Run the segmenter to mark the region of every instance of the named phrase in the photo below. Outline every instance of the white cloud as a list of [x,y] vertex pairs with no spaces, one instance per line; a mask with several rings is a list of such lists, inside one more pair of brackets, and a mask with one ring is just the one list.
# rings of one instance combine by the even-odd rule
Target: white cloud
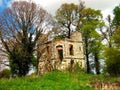
[[[112,13],[112,9],[117,5],[120,3],[120,0],[81,0],[85,2],[86,7],[88,7],[96,9],[102,10],[102,13],[105,15],[111,13]],[[78,4],[79,2],[79,0],[31,0],[37,3],[38,4],[39,4],[50,13],[53,15],[55,15],[56,10],[62,5],[60,4],[67,3],[73,3]],[[20,1],[22,0],[18,0],[16,1]]]
[[120,3],[120,0],[84,0],[87,6],[92,7],[94,8],[103,10],[107,8],[110,8]]
[[103,17],[105,19],[106,19],[108,15],[112,15],[110,16],[113,17],[113,14],[112,9],[106,9],[102,11]]
[[[104,15],[109,14],[109,12],[112,13],[112,9],[117,5],[120,3],[120,0],[81,0],[85,2],[86,7],[88,7],[96,9],[102,10],[102,11]],[[49,12],[54,15],[56,11],[60,6],[62,3],[73,3],[78,4],[79,2],[79,0],[32,0],[35,1],[37,3],[38,3],[43,7]]]
[[77,5],[78,1],[79,0],[32,0],[35,1],[38,5],[38,3],[49,12],[54,15],[56,11],[61,5],[61,4],[66,3],[76,3]]

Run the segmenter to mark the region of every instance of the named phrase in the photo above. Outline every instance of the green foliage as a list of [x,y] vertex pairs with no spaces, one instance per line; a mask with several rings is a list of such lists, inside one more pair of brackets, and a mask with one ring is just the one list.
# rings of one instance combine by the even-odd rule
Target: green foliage
[[12,75],[16,75],[22,77],[20,76],[24,76],[29,72],[31,64],[32,65],[36,65],[36,58],[32,55],[34,54],[29,53],[26,49],[21,47],[22,46],[17,46],[17,48],[13,48],[13,50],[9,56],[10,66],[10,70],[11,68]]
[[107,72],[111,75],[117,75],[115,76],[120,75],[120,57],[119,59],[120,53],[120,48],[119,50],[120,46],[120,35],[119,37],[120,31],[120,26],[119,28],[120,22],[120,6],[116,6],[113,11],[114,17],[112,21],[112,23],[114,26],[114,28],[109,28],[113,30],[110,30],[115,32],[111,33],[111,31],[109,35],[111,35],[112,33],[112,35],[109,39],[111,42],[112,46],[106,49],[105,50],[105,54],[106,62],[105,60],[106,64],[106,69],[105,67],[106,72]]
[[11,73],[9,69],[5,69],[1,71],[0,74],[0,78],[10,78]]
[[79,73],[84,73],[85,71],[85,69],[84,68],[80,68],[82,67],[78,64],[80,63],[76,63],[76,64],[72,66],[70,65],[66,70],[70,72]]
[[[97,33],[96,29],[103,24],[102,19],[102,15],[100,10],[96,10],[89,8],[85,8],[83,11],[84,18],[82,20],[83,25],[82,25],[81,29],[82,35],[84,46],[85,55],[87,64],[87,72],[90,73],[90,68],[89,57],[90,53],[93,57],[97,57],[97,59],[98,60],[94,60],[96,64],[96,61],[98,62],[99,58],[98,59],[101,48],[101,45],[100,36],[98,32]],[[97,67],[99,67],[98,65]]]
[[[56,17],[58,21],[61,25],[63,23],[67,24],[67,21],[71,21],[75,20],[76,16],[74,15],[77,15],[77,9],[78,9],[77,5],[73,4],[74,3],[69,4],[65,3],[66,4],[62,4],[60,8],[57,10]],[[71,18],[72,18],[72,19],[71,20]]]
[[82,68],[81,67],[79,64],[80,63],[76,63],[74,67],[74,72],[84,72],[86,71]]
[[58,24],[62,29],[64,32],[62,34],[66,35],[69,39],[72,31],[72,30],[71,26],[75,26],[76,19],[78,18],[78,5],[72,4],[74,3],[69,4],[65,3],[66,4],[62,4],[60,8],[57,10],[55,18],[56,18]]
[[63,35],[59,35],[55,37],[54,40],[62,40],[66,37]]
[[110,47],[112,48],[107,48],[105,51],[106,62],[105,60],[106,64],[106,69],[105,70],[111,75],[120,75],[120,60],[119,55],[120,57],[120,51],[118,49],[114,48]]
[[118,26],[113,35],[112,40],[114,42],[113,45],[119,49],[120,47],[120,26]]
[[23,53],[15,51],[11,53],[13,54],[10,56],[10,65],[13,76],[14,74],[20,76],[24,76],[28,73],[29,69],[29,61],[27,60],[29,60],[27,56],[21,54]]
[[37,65],[37,57],[36,57],[33,55],[32,54],[31,61],[33,62],[31,62],[34,67],[38,68]]
[[118,6],[116,6],[113,11],[114,15],[115,15],[113,20],[113,24],[118,25],[120,25],[120,5]]

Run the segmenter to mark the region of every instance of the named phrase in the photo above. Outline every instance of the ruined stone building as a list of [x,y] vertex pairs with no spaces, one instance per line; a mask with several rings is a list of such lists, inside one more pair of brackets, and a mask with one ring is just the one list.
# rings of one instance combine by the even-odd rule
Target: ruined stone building
[[81,66],[83,69],[85,66],[84,57],[83,46],[82,37],[80,32],[76,31],[72,33],[70,39],[66,38],[65,38],[61,40],[57,39],[59,40],[53,40],[46,43],[45,42],[45,47],[46,49],[39,61],[39,63],[38,68],[40,73],[43,73],[45,69],[45,66],[47,70],[50,71],[52,69],[64,70],[70,66],[72,64],[78,63],[80,67]]

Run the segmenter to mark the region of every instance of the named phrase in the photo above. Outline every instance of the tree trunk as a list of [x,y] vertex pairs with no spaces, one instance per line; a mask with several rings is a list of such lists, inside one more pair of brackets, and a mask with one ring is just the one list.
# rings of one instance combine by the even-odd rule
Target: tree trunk
[[90,73],[90,68],[89,61],[88,50],[86,48],[86,61],[87,69],[87,73]]
[[70,27],[71,23],[69,24],[68,25],[68,37],[70,40],[71,31]]
[[85,43],[85,49],[86,61],[87,69],[87,73],[90,73],[90,68],[89,59],[88,46],[88,40],[86,38]]
[[68,32],[68,37],[70,40],[70,29]]
[[99,63],[98,56],[96,53],[94,56],[95,68],[96,74],[100,74],[100,67]]

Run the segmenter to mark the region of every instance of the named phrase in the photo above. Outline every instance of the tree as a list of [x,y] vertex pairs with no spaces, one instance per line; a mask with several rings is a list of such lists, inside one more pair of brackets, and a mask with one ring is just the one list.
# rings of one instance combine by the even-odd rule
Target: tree
[[61,6],[57,11],[56,15],[56,19],[58,23],[63,30],[65,30],[65,33],[68,38],[70,38],[71,33],[74,29],[72,28],[77,26],[76,22],[77,23],[80,23],[80,19],[78,18],[82,17],[82,13],[81,13],[84,8],[84,3],[82,2],[81,1],[79,6],[74,4],[73,3],[69,4],[66,3],[61,5]]
[[[120,5],[119,6],[117,6],[114,8],[113,13],[114,13],[113,24],[115,28],[114,35],[113,37],[114,44],[119,49],[120,46],[120,42],[119,41],[120,40],[119,33],[120,33]],[[116,45],[117,45],[117,46]]]
[[9,62],[7,60],[7,53],[6,55],[5,50],[3,46],[1,40],[0,43],[0,71],[4,69],[5,69],[5,67],[9,66]]
[[111,19],[112,25],[113,28],[108,29],[111,31],[108,37],[108,40],[112,42],[110,42],[111,46],[107,47],[106,46],[105,53],[105,57],[106,61],[105,59],[106,65],[106,71],[111,75],[120,75],[120,58],[119,60],[120,52],[120,40],[119,42],[120,38],[120,35],[119,37],[120,31],[120,25],[119,27],[120,23],[120,6],[116,6],[113,11],[114,15],[114,17],[112,21]]
[[85,8],[83,12],[84,18],[83,16],[82,22],[83,26],[81,28],[82,36],[83,38],[84,48],[86,60],[87,70],[88,73],[90,73],[90,69],[89,56],[91,52],[90,48],[93,48],[89,46],[91,45],[89,44],[93,43],[93,39],[94,41],[97,36],[92,35],[95,33],[97,33],[96,29],[100,27],[98,26],[100,26],[102,22],[101,23],[102,15],[100,11],[101,10],[95,10],[90,8],[86,8],[86,10]]
[[113,11],[114,16],[115,14],[113,21],[113,23],[117,28],[120,24],[120,5],[118,6],[116,6]]
[[[33,65],[33,62],[37,62],[36,61],[34,53],[36,49],[36,45],[39,38],[40,39],[39,37],[45,33],[47,29],[50,25],[51,21],[52,20],[50,15],[43,9],[38,5],[37,6],[34,2],[20,1],[14,1],[11,6],[6,9],[0,17],[0,38],[7,54],[9,59],[10,65],[10,67],[12,71],[12,73],[21,77],[26,75],[30,69],[31,65]],[[42,43],[44,42],[40,42],[38,43]]]
[[103,51],[103,43],[102,45],[101,40],[102,42],[100,34],[97,32],[95,32],[91,35],[95,38],[91,38],[93,39],[90,43],[89,48],[90,46],[90,53],[91,51],[90,55],[91,53],[91,59],[92,57],[94,61],[93,64],[94,62],[93,66],[95,67],[92,67],[96,69],[95,70],[96,74],[100,74],[100,61],[99,61],[101,58],[101,54]]
[[108,46],[108,47],[112,47],[112,43],[113,45],[112,41],[112,37],[114,34],[115,28],[113,24],[113,21],[110,15],[108,15],[106,19],[107,20],[106,25],[107,23],[106,27],[104,24],[105,28],[103,30],[101,26],[100,29],[100,31],[102,35],[101,35],[103,40],[105,40]]

